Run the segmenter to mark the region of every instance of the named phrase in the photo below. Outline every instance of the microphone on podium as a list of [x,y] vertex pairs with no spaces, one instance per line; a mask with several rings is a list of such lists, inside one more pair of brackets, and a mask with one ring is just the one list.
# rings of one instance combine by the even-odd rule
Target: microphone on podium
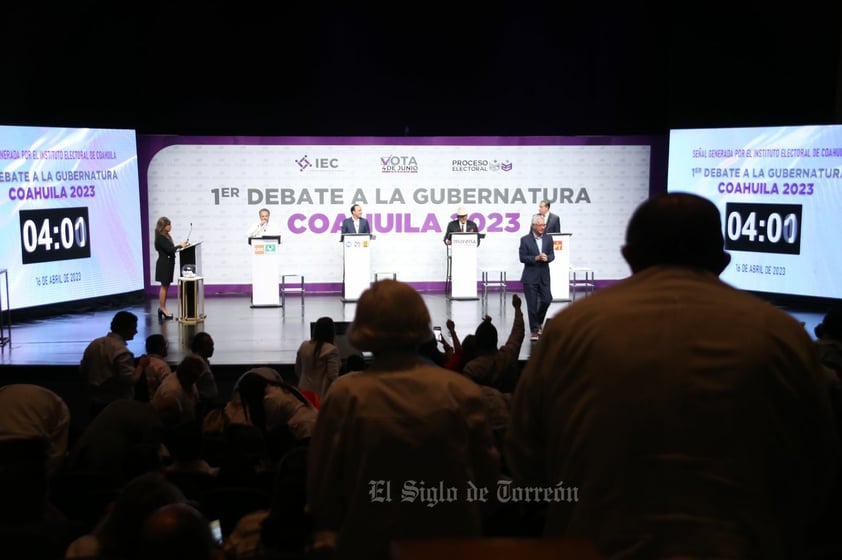
[[189,229],[188,233],[186,237],[186,241],[189,243],[189,239],[192,232],[192,222],[190,222],[189,225]]

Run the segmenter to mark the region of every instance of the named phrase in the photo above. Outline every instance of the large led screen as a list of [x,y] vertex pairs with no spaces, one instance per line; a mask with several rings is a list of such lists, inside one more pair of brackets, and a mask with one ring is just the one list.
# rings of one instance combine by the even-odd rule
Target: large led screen
[[732,262],[722,275],[723,280],[739,288],[755,292],[836,299],[842,298],[842,253],[840,249],[842,209],[842,126],[792,126],[778,127],[672,130],[670,136],[668,182],[668,190],[696,193],[715,202],[722,215],[725,246],[732,256]]
[[126,293],[143,289],[142,247],[136,137],[134,130],[0,126],[0,192],[2,208],[0,227],[4,240],[0,248],[0,266],[8,276],[10,309],[20,309]]

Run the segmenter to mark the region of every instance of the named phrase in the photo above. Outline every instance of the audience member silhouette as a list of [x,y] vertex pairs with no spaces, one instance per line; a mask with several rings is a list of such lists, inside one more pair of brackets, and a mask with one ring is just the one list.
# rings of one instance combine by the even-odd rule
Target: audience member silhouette
[[462,373],[465,365],[477,355],[476,344],[476,336],[472,333],[465,336],[460,343],[458,351],[455,348],[453,354],[444,367],[457,372]]
[[353,353],[346,358],[339,375],[343,375],[354,372],[366,370],[367,364],[365,357],[359,353]]
[[842,379],[842,306],[833,306],[824,316],[822,322],[815,327],[816,345],[822,364],[831,369]]
[[[455,324],[452,320],[447,319],[446,324],[454,344],[449,344],[445,338],[438,331],[434,331],[433,336],[427,341],[421,345],[419,352],[422,357],[432,363],[441,367],[446,367],[448,363],[452,359],[457,347],[461,347],[455,332]],[[439,344],[441,344],[443,350],[439,350]]]
[[67,451],[71,419],[68,406],[60,396],[47,388],[31,384],[10,384],[0,388],[0,441],[19,439],[39,439],[46,443],[46,466],[48,475],[53,475],[62,467]]
[[418,348],[431,337],[430,315],[421,295],[408,285],[394,280],[382,280],[362,292],[348,336],[351,346],[374,354],[374,360],[365,371],[336,379],[322,405],[310,445],[307,481],[308,510],[313,514],[317,550],[324,551],[335,548],[337,558],[388,558],[388,542],[398,537],[478,536],[481,532],[482,511],[479,503],[458,499],[432,507],[421,499],[407,502],[399,498],[403,481],[425,481],[446,487],[467,488],[469,481],[483,488],[496,484],[499,474],[499,453],[494,447],[480,389],[472,381],[451,371],[423,362]]
[[255,374],[260,376],[270,382],[283,383],[284,379],[276,369],[264,366],[251,368],[241,375],[235,382],[232,389],[231,401],[239,401],[240,397],[239,392],[239,386],[241,381],[247,376],[251,374]]
[[521,307],[521,298],[516,294],[512,294],[512,305],[514,309],[514,318],[510,334],[505,344],[498,348],[498,333],[496,328],[492,323],[491,318],[487,316],[475,331],[475,338],[477,355],[463,366],[462,372],[479,384],[493,387],[503,392],[509,393],[514,390],[520,371],[519,357],[525,334],[525,329],[523,313]]
[[316,321],[312,338],[301,343],[296,353],[295,373],[298,378],[298,387],[302,390],[311,391],[317,395],[319,401],[323,400],[330,385],[337,377],[341,366],[341,362],[338,347],[334,344],[335,334],[335,325],[333,319],[329,317],[321,317]]
[[[831,401],[837,423],[837,433],[842,437],[842,306],[834,305],[825,314],[821,323],[815,326],[814,331],[817,338],[814,342],[819,359],[827,373],[830,387]],[[842,469],[840,469],[836,484],[830,493],[825,511],[809,538],[814,545],[815,558],[820,559],[842,558],[842,536],[839,536],[839,528],[842,524]]]
[[[453,354],[453,348],[445,341],[438,341],[432,331],[427,339],[419,346],[418,351],[419,357],[424,361],[430,364],[440,367],[444,367]],[[442,343],[444,347],[444,351],[438,349],[438,343]]]
[[127,341],[132,340],[137,333],[138,317],[129,311],[118,311],[112,319],[109,333],[90,342],[86,348],[80,363],[80,367],[83,378],[87,384],[90,401],[90,413],[93,417],[108,403],[117,399],[134,398],[134,387],[143,369],[135,364],[134,356],[127,346]]
[[267,447],[265,434],[255,426],[250,424],[232,423],[224,430],[225,453],[222,459],[217,476],[217,486],[240,487],[246,487],[268,489],[261,475],[265,468],[267,461]]
[[718,208],[706,199],[691,194],[671,193],[646,200],[631,216],[622,253],[633,275],[563,309],[550,322],[525,367],[512,401],[512,421],[507,434],[506,460],[518,485],[552,489],[558,500],[548,500],[544,535],[575,537],[593,541],[608,558],[806,558],[805,530],[819,513],[837,472],[840,449],[824,377],[809,336],[794,318],[758,298],[727,285],[718,278],[731,259],[723,249],[723,231]]
[[98,473],[113,478],[118,486],[122,485],[137,466],[131,463],[139,458],[148,457],[147,450],[158,450],[162,448],[167,427],[173,425],[173,413],[164,409],[160,412],[151,404],[122,398],[109,404],[85,428],[69,453],[66,463],[66,471],[71,472]]
[[200,425],[195,421],[187,421],[174,426],[165,442],[169,453],[169,462],[164,469],[167,479],[179,488],[189,500],[200,501],[204,493],[215,486],[219,468],[211,466],[204,458],[204,441]]
[[252,558],[268,558],[301,559],[306,558],[312,543],[312,522],[306,511],[306,480],[308,447],[299,445],[287,452],[279,464],[274,481],[270,509],[259,510],[242,517],[225,540],[223,547],[227,558],[241,560]]
[[166,360],[168,353],[168,344],[166,338],[161,334],[156,333],[148,336],[145,343],[146,353],[141,359],[145,365],[142,370],[142,374],[139,378],[135,390],[135,399],[139,400],[148,401],[155,393],[164,378],[172,372],[170,365]]
[[215,406],[219,393],[215,377],[210,366],[210,359],[213,355],[215,347],[214,339],[207,332],[198,332],[194,336],[191,342],[191,350],[193,354],[199,357],[203,360],[205,367],[196,384],[198,391],[201,409],[199,414],[200,418],[206,411]]
[[236,380],[233,386],[231,396],[224,406],[212,409],[205,416],[203,430],[206,435],[221,436],[226,427],[232,423],[241,423],[246,424],[250,422],[246,415],[239,389],[241,381],[250,374],[258,375],[270,382],[284,383],[283,378],[278,371],[273,368],[262,366],[249,369]]
[[264,435],[269,431],[282,425],[287,425],[296,437],[301,439],[310,437],[318,414],[316,407],[295,387],[285,382],[271,381],[265,377],[251,371],[240,378],[237,391],[243,406],[245,421],[257,427]]
[[153,405],[157,405],[167,399],[173,399],[177,401],[181,412],[180,421],[201,420],[199,408],[199,392],[197,386],[198,381],[205,370],[205,362],[194,353],[184,357],[177,367],[174,373],[165,377],[152,398]]
[[134,478],[121,491],[107,515],[91,534],[80,537],[69,546],[66,553],[66,559],[127,559],[136,558],[142,541],[142,530],[146,519],[159,508],[167,504],[187,502],[183,493],[160,472],[150,472]]
[[42,437],[15,439],[3,439],[0,443],[0,530],[3,557],[18,560],[47,560],[63,558],[67,545],[86,531],[84,524],[67,518],[49,501],[48,452],[48,441]]
[[139,546],[138,560],[224,560],[221,550],[213,535],[207,518],[197,509],[187,503],[173,503],[161,507],[148,516],[143,524]]
[[446,362],[442,367],[456,371],[455,370],[462,365],[463,351],[462,344],[455,330],[455,322],[451,319],[446,319],[446,327],[453,343]]
[[218,474],[219,468],[210,466],[203,456],[203,437],[201,425],[195,419],[179,423],[171,429],[166,440],[166,446],[170,456],[170,462],[165,468],[165,473],[191,473],[205,475],[213,477]]

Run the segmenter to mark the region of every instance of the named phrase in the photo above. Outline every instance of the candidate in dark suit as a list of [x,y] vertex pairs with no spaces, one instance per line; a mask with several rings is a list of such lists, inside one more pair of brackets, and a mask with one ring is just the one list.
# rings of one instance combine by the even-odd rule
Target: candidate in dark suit
[[520,261],[524,266],[521,278],[527,306],[529,324],[532,334],[532,339],[536,340],[539,335],[546,317],[546,314],[552,300],[549,265],[554,259],[553,243],[551,237],[545,234],[545,225],[544,218],[540,213],[532,217],[532,232],[522,237],[520,241],[519,254]]
[[[463,207],[457,208],[456,218],[447,224],[444,241],[448,246],[451,242],[451,235],[454,233],[464,232],[473,233],[478,233],[478,228],[476,223],[468,219],[468,211]],[[478,246],[480,241],[478,238]]]
[[544,234],[561,233],[560,220],[559,216],[550,212],[550,202],[546,199],[539,202],[539,211],[538,213],[545,217],[545,227]]
[[351,216],[343,221],[341,232],[343,234],[370,234],[371,232],[369,223],[366,219],[361,217],[362,213],[362,207],[358,204],[354,204],[351,208]]

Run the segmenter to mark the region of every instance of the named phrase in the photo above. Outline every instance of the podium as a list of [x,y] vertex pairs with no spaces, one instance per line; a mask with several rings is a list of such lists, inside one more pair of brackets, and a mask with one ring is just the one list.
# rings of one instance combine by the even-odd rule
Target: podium
[[451,287],[450,300],[478,300],[477,283],[477,249],[479,242],[480,234],[473,232],[455,232],[451,234],[450,257]]
[[179,267],[177,270],[180,276],[182,275],[183,267],[186,265],[191,265],[194,267],[193,271],[196,276],[202,276],[201,247],[201,242],[197,242],[177,250],[179,257]]
[[268,235],[270,236],[254,237],[248,239],[251,252],[252,287],[251,307],[280,307],[279,281],[280,269],[280,253],[281,235]]
[[370,286],[371,266],[370,247],[373,236],[369,234],[346,234],[342,236],[341,242],[343,247],[343,294],[342,301],[347,302],[356,302],[364,291]]
[[553,242],[553,249],[555,256],[554,260],[549,263],[551,282],[551,292],[553,296],[553,302],[566,302],[571,301],[569,281],[569,274],[571,259],[571,233],[552,233],[550,235]]
[[204,278],[200,276],[179,276],[178,285],[179,322],[187,324],[196,324],[204,321],[206,317],[204,310],[204,289],[203,282]]

